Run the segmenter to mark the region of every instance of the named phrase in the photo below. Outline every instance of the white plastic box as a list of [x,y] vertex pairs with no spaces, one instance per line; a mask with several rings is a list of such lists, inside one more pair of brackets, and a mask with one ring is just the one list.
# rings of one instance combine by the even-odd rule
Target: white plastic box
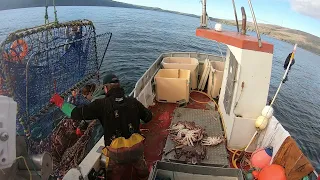
[[162,66],[166,69],[181,69],[190,70],[191,84],[191,89],[195,89],[197,88],[198,80],[198,69],[199,64],[198,59],[194,58],[182,57],[165,57],[162,62]]
[[155,77],[156,89],[156,97],[157,101],[161,102],[165,102],[176,103],[180,101],[184,100],[189,103],[190,84],[189,86],[190,80],[190,70],[176,69],[160,69],[156,75]]

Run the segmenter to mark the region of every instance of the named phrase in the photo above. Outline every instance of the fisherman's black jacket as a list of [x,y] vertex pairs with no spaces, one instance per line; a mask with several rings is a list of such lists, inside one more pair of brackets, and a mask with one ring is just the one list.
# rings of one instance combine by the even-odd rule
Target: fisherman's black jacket
[[119,137],[129,138],[133,133],[140,133],[140,119],[146,123],[152,120],[152,112],[146,108],[136,99],[132,97],[126,97],[123,88],[114,88],[109,91],[104,99],[98,99],[87,105],[76,107],[72,110],[71,118],[77,120],[86,120],[99,119],[104,129],[104,134],[105,146],[109,146],[113,139]]
[[[289,54],[286,59],[284,65],[284,70],[286,70],[290,62],[291,57],[292,53],[289,53]],[[289,68],[290,71],[291,69],[291,67],[295,64],[295,60],[293,57],[291,64]]]

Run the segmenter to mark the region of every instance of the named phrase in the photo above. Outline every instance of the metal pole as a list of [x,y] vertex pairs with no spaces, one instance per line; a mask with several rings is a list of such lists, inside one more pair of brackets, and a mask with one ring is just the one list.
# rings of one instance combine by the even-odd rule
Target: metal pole
[[33,57],[39,53],[40,52],[35,52],[33,53],[32,53],[29,59],[26,64],[26,78],[25,76],[26,83],[26,87],[25,91],[26,95],[26,114],[28,122],[29,120],[29,110],[28,106],[29,108],[28,97],[28,88],[29,82],[28,84],[29,75],[28,70],[29,72],[30,61],[31,61],[35,58]]
[[34,56],[38,54],[40,52],[34,52],[30,57],[28,61],[27,60],[26,69],[26,75],[25,79],[26,83],[26,87],[25,91],[26,95],[26,121],[24,122],[28,122],[26,124],[27,127],[26,128],[28,132],[28,136],[26,137],[30,138],[31,137],[30,126],[29,110],[28,93],[28,86],[29,82],[28,84],[29,75],[28,71],[29,69],[30,61],[34,59]]
[[202,10],[201,23],[201,27],[207,27],[207,20],[206,5],[206,0],[203,0],[202,3]]
[[48,14],[48,0],[46,0],[45,13],[45,24],[48,24],[49,23]]
[[105,49],[104,52],[104,53],[99,66],[98,68],[98,72],[99,71],[101,67],[106,53],[109,45],[112,37],[112,33],[110,33],[110,36]]
[[58,21],[57,12],[55,4],[55,0],[53,0],[54,13],[55,17],[55,22],[57,25]]
[[239,31],[239,27],[237,15],[236,9],[235,2],[236,1],[232,0],[233,4],[234,11],[236,23],[238,33]]
[[251,0],[248,0],[248,1],[250,8],[250,9],[252,16],[255,28],[257,35],[259,45],[260,49],[262,46],[261,39],[258,27],[255,16],[253,8],[251,2]]
[[246,29],[247,18],[246,13],[244,7],[241,7],[242,17],[242,26],[241,33],[242,35],[246,35],[246,33],[247,27]]

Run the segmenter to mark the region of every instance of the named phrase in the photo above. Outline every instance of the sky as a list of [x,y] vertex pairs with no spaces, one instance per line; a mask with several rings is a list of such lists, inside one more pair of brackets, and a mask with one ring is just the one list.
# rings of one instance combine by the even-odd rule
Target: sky
[[[251,0],[258,23],[276,24],[281,26],[304,31],[320,37],[320,0]],[[201,0],[115,0],[122,2],[139,5],[153,7],[158,7],[162,9],[176,11],[193,14],[201,15]],[[232,0],[207,0],[207,12],[210,17],[226,19],[234,19]],[[247,0],[235,0],[237,10],[238,18],[241,18],[241,5],[245,8],[248,19],[250,22],[252,20],[249,6]]]

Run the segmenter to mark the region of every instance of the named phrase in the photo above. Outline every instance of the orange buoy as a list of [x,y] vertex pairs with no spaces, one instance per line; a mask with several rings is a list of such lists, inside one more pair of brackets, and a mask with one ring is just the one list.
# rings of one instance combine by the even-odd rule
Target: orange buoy
[[258,179],[259,175],[259,172],[257,171],[253,171],[252,174],[255,179]]
[[259,174],[258,179],[259,180],[286,180],[285,169],[281,166],[276,164],[272,164],[262,169]]
[[258,150],[254,151],[251,157],[251,162],[252,166],[258,168],[262,169],[270,164],[272,157],[272,148],[262,148],[260,149],[256,149]]
[[17,39],[19,40],[16,40],[12,43],[10,53],[11,56],[14,61],[22,60],[28,53],[28,46],[26,42],[22,39]]

